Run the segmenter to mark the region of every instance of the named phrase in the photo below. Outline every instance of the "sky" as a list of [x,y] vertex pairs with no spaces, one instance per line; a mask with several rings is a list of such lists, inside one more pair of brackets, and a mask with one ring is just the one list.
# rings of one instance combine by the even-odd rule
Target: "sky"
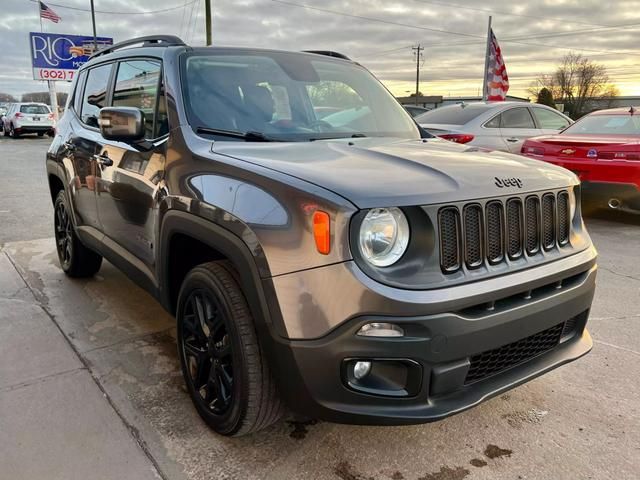
[[[401,1],[383,0],[213,0],[213,43],[220,45],[248,46],[292,50],[333,50],[343,53],[367,67],[398,97],[415,91],[415,60],[411,46],[424,46],[420,90],[423,94],[449,96],[478,95],[481,89],[488,16],[492,15],[494,32],[500,44],[510,80],[510,95],[528,96],[527,90],[540,74],[551,73],[564,55],[572,51],[580,53],[606,66],[611,80],[622,95],[640,95],[640,50],[637,43],[640,26],[640,0],[521,0],[514,2],[499,0],[405,0]],[[97,36],[111,36],[117,42],[136,36],[155,34],[175,34],[191,45],[205,45],[204,0],[95,0]],[[12,94],[46,90],[46,84],[32,80],[27,32],[40,30],[37,3],[31,0],[0,0],[0,91]],[[63,19],[58,25],[43,19],[44,32],[91,35],[90,0],[56,0],[45,3]],[[68,90],[68,83],[58,82],[58,91]]]

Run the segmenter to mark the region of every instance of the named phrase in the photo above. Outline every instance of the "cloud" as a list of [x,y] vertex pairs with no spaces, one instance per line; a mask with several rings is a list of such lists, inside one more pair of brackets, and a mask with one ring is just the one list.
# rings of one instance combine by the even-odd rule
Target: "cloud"
[[[625,94],[640,94],[640,75],[635,76],[640,55],[636,50],[638,30],[640,26],[640,1],[618,0],[613,8],[606,2],[590,0],[545,1],[523,0],[512,6],[500,0],[488,0],[481,3],[469,0],[382,0],[326,1],[294,0],[290,2],[352,15],[344,16],[269,0],[215,0],[214,5],[213,36],[215,44],[263,47],[289,50],[324,49],[340,51],[366,66],[399,96],[415,88],[415,65],[410,46],[419,42],[425,47],[421,91],[431,94],[475,94],[481,83],[488,10],[492,11],[494,31],[501,44],[512,86],[511,93],[525,95],[527,87],[538,74],[552,71],[558,60],[570,49],[586,49],[583,53],[609,67],[611,76]],[[144,15],[97,14],[98,36],[113,36],[116,42],[132,37],[153,34],[176,34],[195,46],[204,44],[204,0],[143,0],[135,3],[127,0],[101,0],[96,8],[101,11],[134,12],[184,7],[161,13]],[[27,32],[40,30],[37,3],[25,0],[3,0],[0,21],[0,91],[16,94],[47,89],[45,84],[32,80]],[[68,9],[49,4],[63,19],[57,25],[43,19],[44,31],[91,35],[90,12]],[[89,5],[85,0],[54,0],[58,4],[83,9]],[[631,24],[626,29],[607,27]],[[60,83],[59,90],[65,90],[68,86]],[[565,36],[557,35],[565,32],[574,32]],[[354,16],[370,17],[368,21]]]

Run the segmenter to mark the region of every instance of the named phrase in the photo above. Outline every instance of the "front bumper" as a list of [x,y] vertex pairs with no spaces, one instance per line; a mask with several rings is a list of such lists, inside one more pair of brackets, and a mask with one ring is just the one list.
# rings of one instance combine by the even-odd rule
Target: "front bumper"
[[[361,313],[340,324],[322,337],[309,340],[278,340],[274,352],[281,394],[294,412],[321,419],[343,423],[378,424],[408,424],[434,421],[462,411],[583,355],[591,349],[591,339],[585,327],[595,288],[596,266],[594,248],[546,266],[503,277],[503,285],[506,278],[527,273],[536,279],[526,283],[510,284],[506,287],[480,294],[476,283],[464,286],[477,304],[452,304],[448,289],[441,289],[439,304],[421,305],[426,314],[402,315],[379,314],[367,307],[367,299],[360,298]],[[352,359],[405,362],[411,369],[412,386],[408,395],[371,393],[360,390],[351,383],[345,359]],[[523,355],[495,370],[489,369],[484,377],[475,369],[475,376],[469,381],[470,371],[482,353],[501,355],[509,356],[513,345],[523,346],[522,339],[535,339],[540,332],[551,331],[556,326],[558,340],[543,351],[530,350],[534,355]],[[386,338],[359,337],[355,334],[361,326],[372,321],[394,322],[405,330],[406,337]],[[557,271],[545,275],[554,264]],[[408,292],[415,295],[425,292]]]

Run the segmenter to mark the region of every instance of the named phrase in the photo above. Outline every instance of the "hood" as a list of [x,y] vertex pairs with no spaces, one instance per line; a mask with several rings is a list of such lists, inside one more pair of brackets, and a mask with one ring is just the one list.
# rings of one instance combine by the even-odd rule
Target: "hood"
[[[213,152],[260,165],[307,181],[339,194],[361,208],[421,205],[476,199],[563,187],[578,183],[574,174],[562,168],[520,156],[468,147],[439,139],[393,141],[387,138],[365,138],[348,140],[282,143],[261,143],[215,142],[212,146]],[[508,186],[498,187],[496,177],[500,179],[520,179],[520,189],[515,182],[505,182]]]

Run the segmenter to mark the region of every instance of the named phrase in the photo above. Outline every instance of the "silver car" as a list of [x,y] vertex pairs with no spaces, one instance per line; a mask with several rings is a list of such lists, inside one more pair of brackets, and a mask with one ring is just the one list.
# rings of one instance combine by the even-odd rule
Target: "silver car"
[[525,139],[536,136],[556,133],[573,123],[570,118],[555,110],[544,105],[505,101],[506,102],[480,102],[467,104],[463,103],[434,109],[415,118],[418,124],[432,134],[459,143],[463,143],[495,150],[519,153]]
[[22,103],[12,103],[3,119],[3,125],[4,135],[16,138],[22,134],[31,133],[36,133],[40,136],[47,134],[53,137],[55,130],[55,119],[53,114],[48,105],[42,103],[28,102]]

